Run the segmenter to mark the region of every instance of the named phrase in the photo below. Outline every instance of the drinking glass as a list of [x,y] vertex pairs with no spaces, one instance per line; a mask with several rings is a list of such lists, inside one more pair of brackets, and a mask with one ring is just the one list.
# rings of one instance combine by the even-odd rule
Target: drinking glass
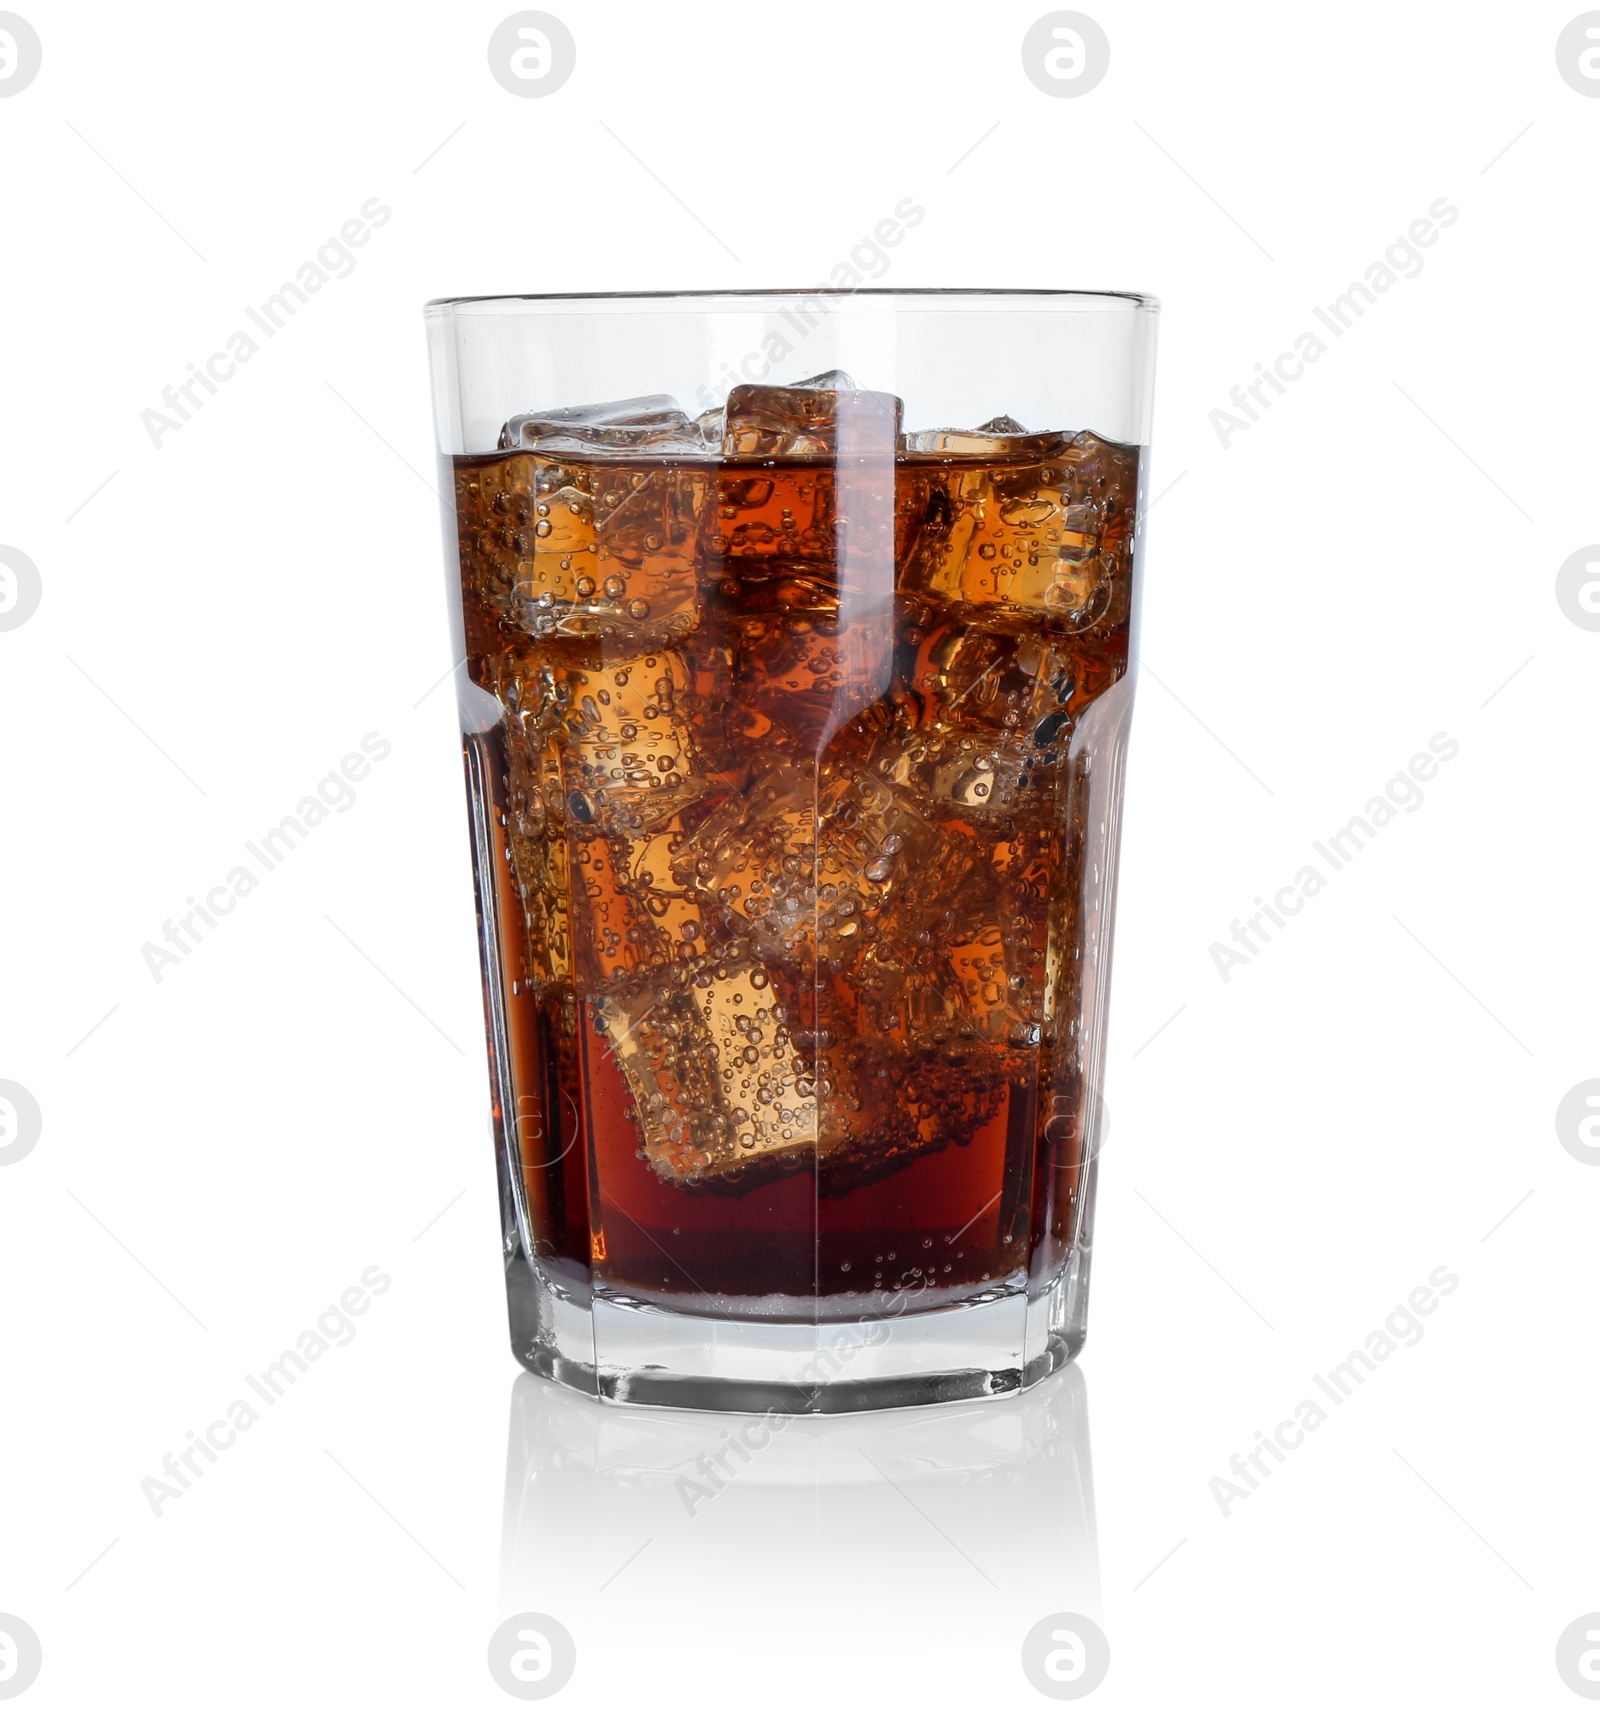
[[528,1368],[611,1400],[698,1408],[830,1412],[993,1396],[1027,1386],[1073,1358],[1084,1342],[1124,757],[1129,720],[1157,305],[1135,293],[820,290],[451,299],[427,306],[513,1349]]

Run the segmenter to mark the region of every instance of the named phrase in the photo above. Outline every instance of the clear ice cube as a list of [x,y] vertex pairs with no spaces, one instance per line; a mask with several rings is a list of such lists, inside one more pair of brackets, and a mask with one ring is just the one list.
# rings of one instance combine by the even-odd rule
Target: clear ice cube
[[498,532],[480,531],[479,554],[497,569],[495,601],[522,628],[537,636],[600,636],[629,639],[639,647],[683,637],[697,625],[701,610],[696,544],[711,475],[691,464],[634,469],[577,468],[532,453],[507,460],[499,474],[506,485],[486,498],[489,517],[506,520]]
[[981,882],[952,898],[935,933],[945,978],[938,983],[949,1020],[972,1037],[1020,1048],[1036,1047],[1043,1039],[1046,909],[1014,888],[985,875]]
[[803,1167],[816,1157],[819,1138],[818,1087],[806,1057],[794,1046],[786,1012],[762,963],[748,957],[710,956],[696,964],[652,973],[597,1002],[598,1026],[633,1095],[641,1125],[643,1155],[659,1176],[678,1184],[715,1183],[760,1169]]
[[906,796],[849,764],[830,760],[817,769],[778,758],[758,765],[744,789],[733,791],[682,846],[673,868],[681,883],[695,883],[719,917],[724,931],[747,939],[764,958],[806,969],[818,957],[831,966],[852,967],[877,934],[892,927],[907,939],[914,937],[917,917],[931,906],[941,887],[957,881],[975,861],[969,839],[952,843]]
[[908,453],[949,457],[998,458],[1038,455],[1062,444],[1064,436],[1052,433],[1030,433],[1012,417],[1003,413],[971,430],[943,428],[912,431],[902,436],[901,447]]
[[742,385],[731,389],[726,404],[722,449],[725,455],[784,457],[892,453],[900,430],[902,403],[895,395],[858,389],[843,371],[830,371],[790,386]]
[[668,963],[671,949],[664,935],[623,880],[628,855],[626,841],[573,817],[569,822],[569,845],[576,918],[574,939],[576,963],[582,987],[604,992],[620,982]]
[[508,457],[457,472],[456,510],[464,563],[471,562],[477,573],[475,592],[492,610],[536,634],[550,634],[573,607],[577,579],[592,568],[595,549],[592,508],[583,473],[529,454]]
[[703,453],[706,445],[696,425],[679,407],[676,399],[664,393],[613,401],[551,409],[512,416],[503,427],[499,439],[500,449],[535,449],[547,454],[563,452],[594,453],[608,451],[627,453],[633,451]]
[[1028,436],[1014,464],[954,465],[927,472],[920,493],[913,482],[912,505],[921,512],[920,526],[902,578],[902,588],[989,612],[999,622],[1014,616],[1045,621],[1048,627],[1066,634],[1089,629],[1108,616],[1117,586],[1128,586],[1138,469],[1137,450],[1082,432],[1072,436],[1047,436],[1050,445],[1034,449]]
[[1084,670],[1068,639],[1043,631],[987,630],[945,619],[921,634],[907,694],[872,710],[850,733],[862,743],[868,765],[880,776],[906,791],[935,818],[955,812],[968,819],[985,820],[1016,813],[1035,785],[1047,787],[1066,752],[1083,689]]
[[561,771],[567,791],[567,813],[580,824],[631,836],[658,825],[699,797],[705,788],[704,770],[694,738],[689,667],[674,649],[661,649],[598,665],[554,665],[550,668],[551,692],[561,720]]
[[[847,686],[851,661],[833,612],[802,608],[733,618],[731,625],[734,637],[734,683],[747,734],[758,737],[755,721],[762,720],[802,748],[812,748],[835,719]],[[792,587],[799,579],[785,579]]]
[[614,476],[603,471],[594,475],[595,565],[587,590],[579,590],[598,629],[604,634],[662,640],[686,634],[698,624],[701,607],[697,561],[697,541],[710,478],[705,471],[691,465],[635,470],[619,469]]
[[552,440],[541,443],[541,451],[511,456],[475,470],[458,487],[457,505],[464,546],[490,574],[482,591],[489,603],[533,635],[629,637],[639,645],[672,640],[692,631],[700,620],[699,536],[715,478],[702,462],[650,462],[642,469],[621,461],[577,463]]
[[847,1020],[853,1037],[884,1042],[901,1056],[944,1052],[977,1053],[1002,1080],[1007,1073],[1006,1050],[1037,1046],[1042,1038],[1048,910],[1043,899],[1015,876],[1001,877],[984,864],[957,875],[930,900],[908,899],[882,916],[872,942],[855,965],[840,972],[839,980],[853,992],[861,1008]]
[[563,801],[564,854],[570,866],[574,904],[573,945],[579,976],[590,989],[605,990],[635,975],[703,957],[710,942],[704,897],[691,885],[680,882],[673,873],[673,859],[686,840],[684,810],[658,817],[653,800],[644,810],[610,797],[602,804],[584,794],[577,814]]

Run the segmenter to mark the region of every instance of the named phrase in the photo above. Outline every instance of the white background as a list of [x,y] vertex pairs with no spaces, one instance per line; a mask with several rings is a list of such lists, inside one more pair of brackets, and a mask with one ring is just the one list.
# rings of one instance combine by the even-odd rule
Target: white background
[[[1089,4],[1112,46],[1105,82],[1076,100],[1036,91],[1018,56],[1035,4],[630,5],[551,0],[577,41],[577,72],[548,99],[517,100],[488,76],[489,7],[25,5],[45,50],[38,81],[0,106],[0,538],[39,565],[42,605],[0,641],[4,882],[1,1072],[38,1098],[43,1139],[0,1177],[0,1606],[39,1632],[45,1660],[29,1706],[501,1706],[484,1645],[508,1611],[549,1611],[578,1641],[567,1705],[1043,1705],[1017,1662],[1023,1634],[1051,1611],[1097,1612],[1113,1648],[1101,1705],[1564,1707],[1556,1637],[1600,1602],[1594,1455],[1597,1172],[1560,1147],[1555,1106],[1600,1067],[1592,973],[1596,635],[1557,605],[1556,568],[1595,538],[1594,180],[1600,109],[1556,74],[1566,6]],[[830,1423],[692,1520],[650,1468],[716,1440],[713,1418],[663,1423],[520,1393],[506,1344],[462,791],[449,665],[420,304],[450,293],[814,283],[906,195],[927,207],[882,284],[1140,288],[1163,299],[1140,694],[1130,774],[1095,1292],[1082,1381],[953,1425]],[[370,1265],[394,1283],[339,1347],[157,1518],[139,1485]],[[372,196],[393,216],[337,280],[157,451],[139,417]],[[394,750],[324,826],[158,985],[139,952],[372,730]],[[1208,951],[1440,731],[1461,753],[1268,948],[1224,984]],[[1208,1486],[1441,1264],[1461,1287],[1259,1490],[1224,1517]],[[1461,217],[1257,424],[1223,447],[1208,418],[1441,196]],[[531,1411],[544,1435],[524,1466],[515,1424]],[[509,1422],[518,1507],[504,1519]]]

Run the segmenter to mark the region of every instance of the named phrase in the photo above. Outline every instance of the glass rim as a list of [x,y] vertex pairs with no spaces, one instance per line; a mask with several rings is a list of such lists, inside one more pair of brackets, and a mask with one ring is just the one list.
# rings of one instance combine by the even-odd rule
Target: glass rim
[[1058,300],[1093,300],[1108,310],[1159,312],[1160,302],[1153,294],[1119,289],[1028,287],[850,287],[818,286],[587,292],[474,294],[431,298],[422,306],[425,317],[438,318],[450,311],[485,306],[659,304],[671,303],[708,304],[713,300],[832,299],[840,300],[905,298],[949,302],[954,299],[1000,300],[1026,298]]

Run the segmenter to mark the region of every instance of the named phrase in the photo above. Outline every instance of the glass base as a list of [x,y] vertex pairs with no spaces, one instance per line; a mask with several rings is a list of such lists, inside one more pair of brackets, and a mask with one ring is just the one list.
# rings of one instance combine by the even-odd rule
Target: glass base
[[1053,1285],[1031,1292],[1023,1286],[965,1304],[843,1321],[738,1319],[658,1306],[555,1279],[517,1252],[510,1257],[507,1277],[513,1351],[524,1367],[578,1391],[618,1403],[694,1410],[827,1414],[978,1400],[1006,1395],[1028,1388],[1076,1358],[1086,1338],[1088,1250],[1081,1246]]

